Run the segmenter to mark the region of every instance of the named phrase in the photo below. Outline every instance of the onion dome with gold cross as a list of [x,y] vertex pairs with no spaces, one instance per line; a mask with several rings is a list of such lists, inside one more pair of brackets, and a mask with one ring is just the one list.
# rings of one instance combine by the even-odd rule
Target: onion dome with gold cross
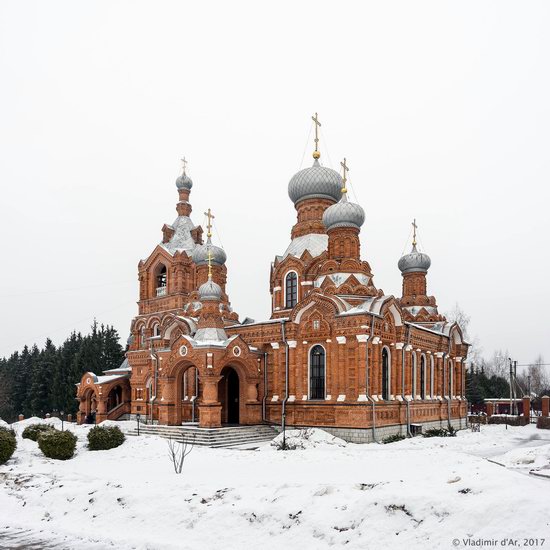
[[323,214],[323,223],[328,230],[340,227],[351,227],[359,230],[365,220],[365,213],[363,209],[360,205],[348,201],[346,183],[347,179],[346,174],[348,168],[346,164],[346,159],[341,163],[344,172],[344,176],[341,180],[341,186],[339,190],[341,198],[339,202],[327,208]]
[[427,272],[431,265],[431,258],[425,253],[418,251],[416,239],[416,228],[417,230],[416,219],[413,222],[413,239],[411,252],[402,256],[398,262],[398,267],[402,274],[417,272]]
[[208,237],[206,243],[203,245],[198,245],[192,253],[192,259],[196,265],[208,265],[208,251],[211,250],[211,259],[212,265],[220,266],[226,263],[227,257],[225,252],[222,248],[212,244],[210,236]]
[[307,199],[328,199],[334,201],[338,201],[341,195],[342,179],[338,172],[329,168],[322,166],[319,161],[320,155],[318,148],[319,137],[318,136],[318,129],[321,125],[316,114],[312,118],[315,125],[315,150],[313,154],[314,161],[312,166],[302,170],[295,174],[291,179],[288,186],[288,193],[290,198],[296,206],[300,202]]
[[187,162],[185,158],[182,159],[183,167],[183,171],[181,175],[177,178],[176,182],[176,186],[178,190],[186,189],[190,191],[193,185],[191,178],[186,174],[186,168]]
[[201,302],[207,300],[221,300],[222,294],[222,290],[220,286],[211,279],[211,276],[209,276],[208,280],[199,287],[199,298]]
[[208,220],[207,223],[207,242],[203,245],[198,245],[193,252],[192,259],[196,265],[208,265],[210,260],[212,265],[219,266],[223,265],[226,261],[227,257],[225,251],[220,247],[213,245],[211,240],[212,234],[212,221],[214,217],[210,208],[204,213]]

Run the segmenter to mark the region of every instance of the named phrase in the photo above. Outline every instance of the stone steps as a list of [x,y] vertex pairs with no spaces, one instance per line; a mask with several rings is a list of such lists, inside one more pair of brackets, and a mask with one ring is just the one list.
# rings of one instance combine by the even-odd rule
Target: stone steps
[[[140,425],[140,434],[154,435],[168,439],[172,438],[189,443],[216,448],[227,448],[240,446],[251,445],[271,440],[277,435],[277,431],[272,427],[268,425],[240,426],[229,426],[218,428],[199,428],[197,425],[187,426]],[[128,431],[126,435],[133,436],[137,436],[137,427]]]

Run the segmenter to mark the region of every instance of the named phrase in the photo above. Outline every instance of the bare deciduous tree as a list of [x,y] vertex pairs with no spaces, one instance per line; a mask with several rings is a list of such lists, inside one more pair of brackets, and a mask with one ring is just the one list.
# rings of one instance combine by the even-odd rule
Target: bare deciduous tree
[[194,439],[193,442],[186,441],[182,435],[181,440],[174,440],[173,441],[171,437],[168,441],[169,456],[173,464],[174,468],[176,474],[180,474],[183,468],[185,459],[190,453],[194,447]]

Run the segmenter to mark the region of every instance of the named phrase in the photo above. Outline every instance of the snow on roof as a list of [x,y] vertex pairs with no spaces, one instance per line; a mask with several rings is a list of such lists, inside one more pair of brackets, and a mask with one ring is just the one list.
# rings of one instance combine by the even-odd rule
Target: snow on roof
[[161,244],[167,251],[173,254],[177,251],[185,251],[189,253],[195,249],[196,244],[190,232],[195,229],[195,226],[188,216],[178,216],[171,227],[173,228],[175,232],[169,242]]
[[294,238],[281,258],[283,259],[290,255],[300,258],[306,249],[310,254],[314,257],[321,255],[328,247],[328,235],[324,234],[309,234]]
[[105,375],[120,373],[132,372],[132,367],[130,366],[127,358],[124,359],[124,360],[118,368],[110,369],[103,371]]
[[367,286],[371,278],[363,273],[342,273],[338,272],[336,273],[332,273],[327,275],[323,275],[317,278],[314,283],[314,287],[320,287],[327,276],[337,287],[338,287],[345,283],[352,275],[362,284]]
[[124,379],[128,378],[129,374],[122,374],[118,375],[116,374],[112,374],[114,375],[96,376],[95,375],[94,382],[96,385],[100,385],[108,383],[118,379]]
[[358,314],[363,314],[367,313],[377,315],[375,316],[380,316],[381,309],[383,305],[392,296],[384,296],[378,297],[370,297],[366,299],[360,304],[356,306],[351,307],[350,304],[341,298],[340,298],[350,309],[338,315],[342,316]]

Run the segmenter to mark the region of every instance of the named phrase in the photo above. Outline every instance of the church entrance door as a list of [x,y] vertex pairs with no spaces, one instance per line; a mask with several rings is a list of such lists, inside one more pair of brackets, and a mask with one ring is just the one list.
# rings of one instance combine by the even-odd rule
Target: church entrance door
[[222,404],[222,421],[229,424],[239,424],[240,387],[238,374],[232,367],[226,367],[222,372],[223,377],[220,383],[219,389],[220,393],[220,401]]

